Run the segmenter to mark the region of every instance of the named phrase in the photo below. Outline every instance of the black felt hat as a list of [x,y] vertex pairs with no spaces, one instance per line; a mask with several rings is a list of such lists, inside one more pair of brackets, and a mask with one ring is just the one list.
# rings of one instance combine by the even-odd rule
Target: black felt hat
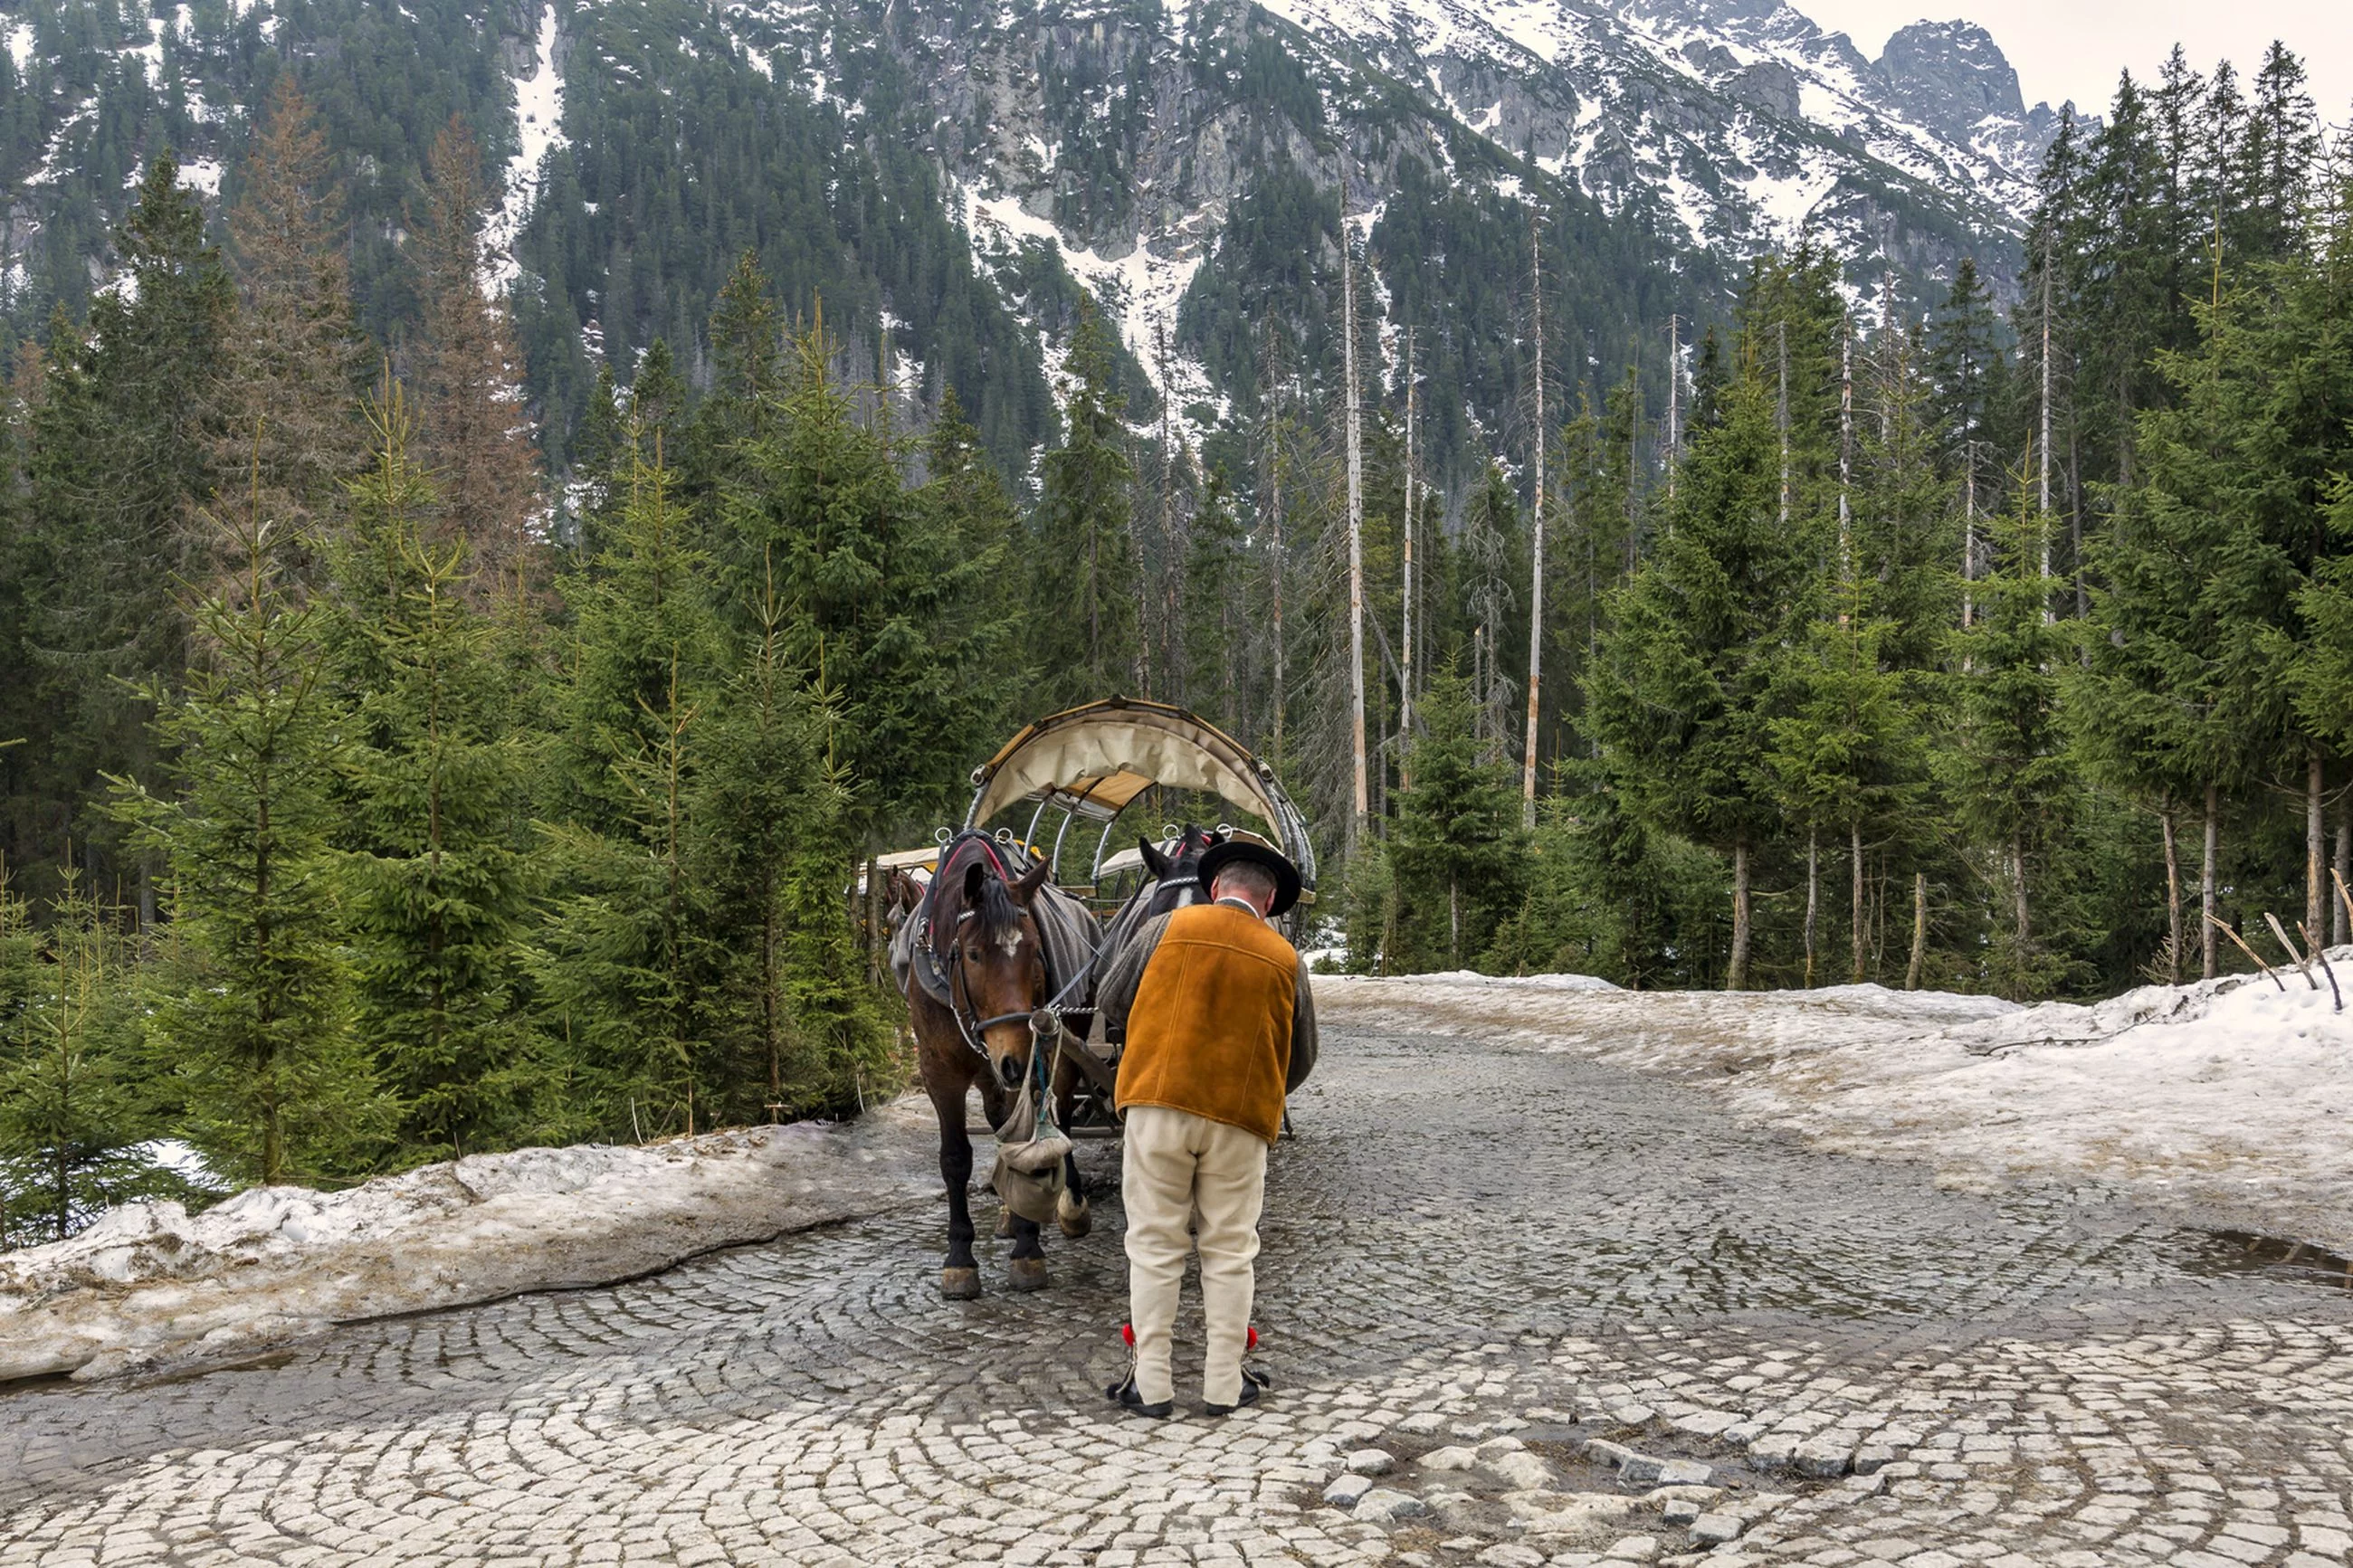
[[1198,863],[1198,874],[1205,888],[1213,886],[1219,870],[1235,864],[1251,864],[1266,869],[1276,880],[1276,891],[1268,917],[1281,916],[1294,907],[1302,889],[1302,878],[1296,867],[1284,856],[1271,847],[1237,837],[1206,850]]

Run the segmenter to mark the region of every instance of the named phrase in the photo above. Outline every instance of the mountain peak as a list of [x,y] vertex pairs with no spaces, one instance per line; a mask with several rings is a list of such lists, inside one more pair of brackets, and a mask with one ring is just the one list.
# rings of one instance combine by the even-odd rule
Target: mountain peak
[[1874,66],[1894,100],[1920,121],[1958,142],[1967,142],[1974,127],[1989,114],[2021,120],[2026,113],[2017,73],[1989,33],[1978,24],[1963,20],[1938,22],[1921,20],[1895,31]]

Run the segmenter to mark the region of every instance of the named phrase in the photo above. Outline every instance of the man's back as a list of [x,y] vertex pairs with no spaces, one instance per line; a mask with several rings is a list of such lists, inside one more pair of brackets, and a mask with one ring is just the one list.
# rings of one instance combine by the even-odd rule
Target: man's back
[[1139,943],[1157,937],[1135,987],[1118,1079],[1118,1106],[1158,1105],[1245,1129],[1271,1142],[1280,1130],[1285,1090],[1292,1083],[1294,1027],[1301,994],[1299,958],[1287,942],[1258,915],[1231,904],[1208,904],[1176,910],[1139,934]]

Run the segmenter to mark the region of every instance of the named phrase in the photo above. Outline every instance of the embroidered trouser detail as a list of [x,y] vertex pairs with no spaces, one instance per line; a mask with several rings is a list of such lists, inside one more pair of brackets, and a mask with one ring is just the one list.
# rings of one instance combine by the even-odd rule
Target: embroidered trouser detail
[[1251,1311],[1268,1145],[1250,1131],[1165,1107],[1137,1106],[1124,1115],[1123,1184],[1137,1391],[1146,1404],[1173,1399],[1172,1333],[1187,1254],[1198,1245],[1207,1341],[1202,1394],[1208,1404],[1233,1405],[1240,1396],[1241,1365]]

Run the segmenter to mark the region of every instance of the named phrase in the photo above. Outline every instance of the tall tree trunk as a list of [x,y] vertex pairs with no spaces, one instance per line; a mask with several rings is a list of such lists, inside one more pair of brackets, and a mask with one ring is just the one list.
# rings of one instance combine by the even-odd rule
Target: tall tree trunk
[[2178,841],[2173,808],[2168,805],[2161,814],[2168,895],[2168,983],[2179,985],[2181,982],[2183,952],[2182,910]]
[[1819,903],[1819,828],[1810,828],[1807,867],[1807,897],[1803,931],[1805,959],[1804,987],[1812,989],[1816,969],[1818,907]]
[[1916,871],[1914,881],[1914,919],[1912,941],[1905,989],[1917,991],[1923,981],[1927,936],[1927,880],[1925,871]]
[[2328,897],[2327,882],[2327,853],[2324,797],[2325,770],[2322,755],[2316,750],[2308,753],[2306,792],[2306,891],[2305,924],[2307,942],[2317,942],[2324,924]]
[[[2022,833],[2014,833],[2011,845],[2014,876],[2014,918],[2016,931],[2018,977],[2022,983],[2031,939],[2031,903],[2027,862]],[[2024,986],[2021,983],[2016,999],[2023,1000]]]
[[1541,294],[1541,256],[1535,230],[1532,223],[1531,247],[1534,268],[1535,426],[1532,445],[1535,488],[1531,527],[1532,567],[1528,678],[1523,786],[1523,826],[1530,829],[1535,826],[1535,795],[1544,603],[1546,450],[1548,444],[1546,426],[1544,341]]
[[866,900],[865,916],[869,985],[880,990],[881,984],[884,942],[881,914],[881,880],[878,857],[870,853],[865,870]]
[[1361,416],[1357,373],[1352,250],[1349,237],[1344,179],[1343,211],[1345,410],[1349,603],[1349,642],[1353,779],[1352,813],[1345,842],[1352,852],[1363,837],[1369,806],[1364,668],[1364,625],[1365,591],[1362,524]]
[[[2335,836],[2333,863],[2336,881],[2345,887],[2353,889],[2353,789],[2347,789],[2340,795],[2338,823]],[[2353,939],[2353,929],[2348,929],[2345,893],[2340,892],[2331,901],[2331,945],[2342,945]]]
[[1750,937],[1749,847],[1745,837],[1736,840],[1734,848],[1734,918],[1732,945],[1726,978],[1726,990],[1740,991],[1746,988]]
[[1452,966],[1459,968],[1461,963],[1461,921],[1459,875],[1450,872],[1449,888],[1450,936],[1450,953]]
[[1778,370],[1776,418],[1779,447],[1779,500],[1777,524],[1785,533],[1790,521],[1792,497],[1789,420],[1787,321],[1777,322]]
[[[1976,535],[1977,497],[1975,462],[1975,443],[1973,439],[1966,446],[1967,457],[1965,478],[1965,527],[1962,552],[1962,573],[1963,589],[1961,613],[1961,627],[1967,631],[1973,624],[1973,591]],[[1968,669],[1965,662],[1964,673]]]
[[1410,326],[1406,331],[1405,423],[1405,455],[1402,542],[1401,642],[1399,663],[1399,715],[1398,734],[1399,788],[1411,789],[1409,760],[1416,666],[1416,612],[1415,549],[1417,530],[1415,456],[1416,416],[1414,333]]
[[1850,823],[1852,888],[1852,983],[1860,984],[1866,978],[1866,944],[1864,868],[1863,846],[1860,822],[1858,818]]
[[2216,881],[2219,844],[2219,786],[2210,782],[2205,787],[2203,847],[2201,869],[2201,977],[2211,979],[2217,974]]

